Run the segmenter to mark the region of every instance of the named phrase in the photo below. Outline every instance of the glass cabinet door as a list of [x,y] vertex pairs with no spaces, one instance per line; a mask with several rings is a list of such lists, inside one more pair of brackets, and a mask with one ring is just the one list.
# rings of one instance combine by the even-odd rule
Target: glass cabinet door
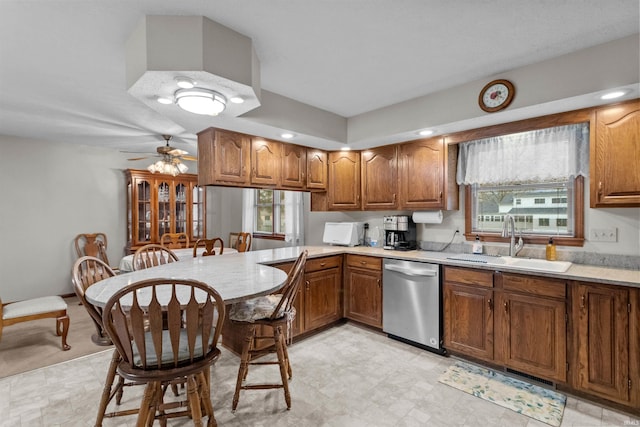
[[187,233],[187,199],[187,186],[181,183],[176,185],[174,190],[175,192],[174,199],[175,197],[175,212],[174,216],[175,220],[175,233]]
[[191,212],[192,216],[191,220],[192,226],[192,238],[194,241],[201,238],[205,238],[205,203],[204,188],[197,185],[193,185],[191,193],[191,197],[192,207]]
[[151,240],[152,220],[151,191],[151,185],[149,181],[143,180],[136,180],[137,204],[136,208],[137,210],[137,234],[135,237],[138,242],[148,242]]
[[158,224],[158,234],[157,239],[159,240],[162,235],[166,233],[171,233],[171,222],[172,218],[171,205],[171,186],[169,181],[159,181],[157,186]]

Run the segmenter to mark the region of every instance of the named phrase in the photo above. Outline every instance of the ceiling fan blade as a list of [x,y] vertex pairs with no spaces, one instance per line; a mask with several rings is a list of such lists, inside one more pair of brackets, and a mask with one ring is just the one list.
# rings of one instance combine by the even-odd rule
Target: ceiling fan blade
[[133,161],[147,159],[150,157],[146,156],[144,157],[130,158],[126,160]]
[[197,161],[197,157],[188,155],[183,155],[179,157],[183,158],[181,159],[192,161]]

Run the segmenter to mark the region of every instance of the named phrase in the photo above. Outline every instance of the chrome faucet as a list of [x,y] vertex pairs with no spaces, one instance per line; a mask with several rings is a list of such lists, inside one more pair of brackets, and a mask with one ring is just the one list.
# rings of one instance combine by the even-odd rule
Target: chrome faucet
[[517,245],[515,242],[515,220],[513,216],[507,213],[504,218],[502,234],[502,237],[510,237],[509,256],[514,258],[518,253],[523,248],[524,244],[522,237],[522,232],[521,230]]

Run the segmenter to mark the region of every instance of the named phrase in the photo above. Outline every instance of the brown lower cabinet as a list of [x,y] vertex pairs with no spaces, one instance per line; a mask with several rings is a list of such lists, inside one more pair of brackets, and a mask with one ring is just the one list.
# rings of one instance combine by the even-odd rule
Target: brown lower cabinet
[[378,328],[382,328],[382,258],[375,257],[347,254],[346,259],[344,290],[344,305],[345,309],[344,316],[348,319],[354,320]]
[[640,302],[640,293],[638,289],[578,282],[572,282],[572,315],[574,332],[573,336],[574,358],[573,387],[578,390],[626,405],[630,404],[636,408],[640,407],[640,312],[637,307]]
[[[294,304],[296,311],[296,316],[291,329],[292,337],[329,325],[341,319],[343,310],[342,301],[342,255],[309,259],[306,264],[304,278]],[[222,334],[222,343],[228,348],[236,353],[240,353],[245,334],[232,324],[229,320],[225,319]],[[279,264],[273,266],[287,272],[292,268],[293,262]],[[256,334],[270,336],[273,332],[270,327],[264,326]],[[260,340],[255,345],[256,349],[265,348],[270,342],[266,340]]]
[[548,380],[566,382],[566,282],[561,280],[467,268],[444,267],[444,321],[445,327],[444,345],[448,351],[483,360]]

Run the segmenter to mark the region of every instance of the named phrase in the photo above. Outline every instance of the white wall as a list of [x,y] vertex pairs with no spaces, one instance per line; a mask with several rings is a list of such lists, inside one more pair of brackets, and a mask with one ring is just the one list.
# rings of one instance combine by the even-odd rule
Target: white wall
[[108,237],[108,254],[111,264],[117,263],[122,256],[126,240],[126,209],[124,169],[131,166],[122,153],[112,150],[60,143],[36,141],[0,135],[0,178],[2,193],[0,206],[0,296],[4,303],[41,296],[73,293],[70,271],[76,258],[72,240],[78,233],[105,232]]

